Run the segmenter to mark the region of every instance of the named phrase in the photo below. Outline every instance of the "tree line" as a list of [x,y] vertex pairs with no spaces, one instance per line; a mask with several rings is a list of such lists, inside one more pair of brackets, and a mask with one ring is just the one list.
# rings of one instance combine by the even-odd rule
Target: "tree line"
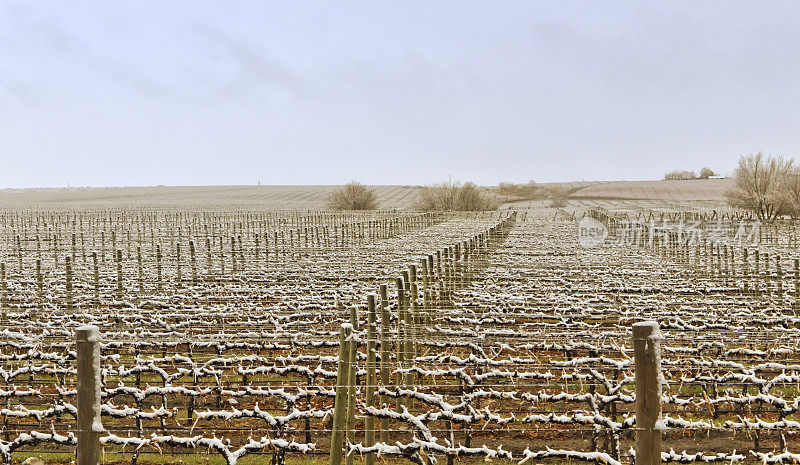
[[716,176],[716,174],[711,168],[705,167],[700,170],[699,176],[695,171],[685,170],[677,170],[671,171],[665,174],[663,180],[685,180],[704,179],[708,179],[713,176]]

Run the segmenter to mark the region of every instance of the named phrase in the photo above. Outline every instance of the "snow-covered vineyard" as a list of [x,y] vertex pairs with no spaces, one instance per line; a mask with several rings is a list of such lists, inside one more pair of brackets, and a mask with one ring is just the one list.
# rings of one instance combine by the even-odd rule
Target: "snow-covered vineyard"
[[[100,328],[103,433],[99,437],[106,453],[124,451],[127,460],[147,462],[142,454],[219,454],[229,465],[246,456],[261,454],[273,464],[301,454],[329,455],[332,440],[344,442],[342,460],[367,461],[389,456],[422,464],[460,462],[466,457],[528,464],[554,458],[615,464],[632,462],[636,429],[632,325],[655,319],[662,331],[664,461],[791,463],[800,459],[796,436],[800,431],[800,320],[797,310],[796,238],[791,225],[768,229],[759,252],[709,243],[692,245],[666,239],[585,249],[578,246],[572,214],[532,209],[527,211],[440,215],[390,212],[362,214],[298,213],[33,212],[0,214],[2,329],[0,371],[3,399],[0,454],[6,463],[16,454],[74,451],[77,438],[75,329],[89,323]],[[608,224],[609,212],[595,209],[590,214]]]

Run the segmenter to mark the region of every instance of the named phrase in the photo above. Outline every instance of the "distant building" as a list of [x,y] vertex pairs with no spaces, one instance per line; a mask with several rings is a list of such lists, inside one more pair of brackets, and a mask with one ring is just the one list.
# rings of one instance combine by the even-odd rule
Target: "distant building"
[[725,179],[726,177],[722,175],[711,175],[713,176],[709,176],[708,179]]

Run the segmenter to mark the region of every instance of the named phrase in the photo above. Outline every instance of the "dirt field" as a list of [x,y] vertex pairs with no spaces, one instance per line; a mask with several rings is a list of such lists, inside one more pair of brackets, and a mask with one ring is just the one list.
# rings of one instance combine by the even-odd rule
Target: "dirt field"
[[[15,189],[0,189],[0,208],[11,209],[43,209],[66,210],[148,208],[195,210],[232,210],[243,209],[265,211],[288,210],[325,210],[328,195],[341,186],[158,186],[136,187],[94,187]],[[370,186],[376,191],[380,209],[407,209],[413,204],[419,186]]]
[[[236,210],[278,211],[283,210],[326,210],[327,197],[339,186],[266,186],[188,186],[96,187],[14,189],[0,189],[0,209],[45,210],[136,209],[143,208],[217,211]],[[571,197],[574,205],[581,205],[580,201],[635,200],[666,202],[709,201],[718,203],[724,200],[724,192],[731,184],[730,179],[720,180],[671,181],[566,182],[542,184],[559,184],[571,189],[578,189]],[[419,191],[419,186],[377,185],[371,187],[377,192],[380,209],[411,209]],[[542,201],[515,201],[502,203],[501,208],[538,207],[544,206]]]
[[717,201],[725,201],[724,192],[732,186],[732,179],[713,179],[711,180],[661,181],[617,181],[597,184],[583,188],[574,193],[572,197],[582,199],[624,199],[674,201],[696,201],[700,200]]

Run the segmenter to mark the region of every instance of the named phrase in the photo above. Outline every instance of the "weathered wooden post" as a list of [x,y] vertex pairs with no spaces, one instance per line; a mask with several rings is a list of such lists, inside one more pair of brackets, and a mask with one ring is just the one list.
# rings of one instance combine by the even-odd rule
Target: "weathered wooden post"
[[661,461],[662,435],[661,398],[662,392],[661,355],[661,344],[662,336],[657,321],[638,322],[633,325],[633,342],[635,362],[636,405],[636,452],[635,461],[636,465],[659,465]]
[[43,309],[44,298],[43,285],[43,277],[41,267],[41,259],[36,259],[36,276],[37,284],[38,304],[37,306],[39,310]]
[[190,260],[192,280],[192,284],[193,286],[197,285],[197,277],[196,256],[196,252],[194,243],[191,239],[189,242],[190,256]]
[[76,330],[77,372],[77,430],[78,434],[77,453],[77,465],[95,465],[99,463],[100,445],[99,437],[103,430],[101,419],[101,385],[100,362],[100,336],[99,329],[94,325],[81,326]]
[[4,317],[4,320],[7,311],[6,307],[7,295],[6,270],[5,263],[0,263],[0,311]]
[[763,252],[764,264],[764,286],[765,290],[764,294],[767,299],[771,298],[773,292],[772,287],[772,275],[770,269],[770,257],[769,252]]
[[[376,323],[377,319],[376,310],[376,300],[377,296],[373,294],[367,295],[368,315],[368,329],[366,349],[367,351],[367,373],[365,399],[367,407],[373,407],[374,403],[375,391],[377,383],[376,368]],[[375,443],[375,418],[371,415],[367,415],[365,422],[365,447],[372,447]],[[366,455],[366,465],[374,465],[374,453],[370,453]]]
[[[402,352],[404,352],[405,368],[412,368],[415,358],[414,347],[414,330],[413,311],[411,303],[412,298],[411,285],[411,277],[409,271],[403,271],[403,279],[404,285],[403,292],[403,311],[404,339]],[[413,373],[407,372],[405,376],[404,386],[408,388],[414,385]],[[410,410],[413,400],[409,399],[405,404]]]
[[176,281],[178,286],[181,286],[182,278],[181,255],[181,247],[180,242],[176,242],[176,253],[175,257],[176,265]]
[[[358,314],[358,310],[356,306],[350,307],[350,321],[355,337],[351,337],[349,348],[350,352],[349,357],[350,367],[348,373],[348,398],[346,414],[346,432],[347,442],[351,444],[355,444],[355,414],[357,406],[356,403],[356,389],[358,382],[358,374],[357,361],[358,353],[356,341],[359,329]],[[346,454],[346,465],[353,465],[353,454]]]
[[428,259],[424,258],[421,262],[421,266],[423,282],[423,309],[425,310],[424,315],[425,323],[429,322],[429,318],[427,310],[430,308],[430,287],[428,266]]
[[411,356],[415,357],[417,353],[417,349],[415,343],[419,336],[420,325],[419,327],[420,314],[417,301],[418,299],[417,272],[416,265],[409,265],[409,281],[406,285],[408,290],[409,299],[408,306],[408,313],[411,326],[411,330],[409,334],[411,335]]
[[92,251],[93,269],[94,293],[94,299],[95,307],[99,309],[100,303],[100,294],[99,271],[97,257],[97,253]]
[[[405,342],[406,334],[404,310],[404,283],[402,277],[396,278],[397,294],[397,328],[398,334],[396,346],[396,355],[398,368],[401,369],[405,368],[405,361],[406,357],[405,348]],[[402,387],[404,379],[402,373],[398,373],[396,380],[396,387]],[[398,397],[396,401],[396,405],[397,411],[402,411],[402,407],[403,403],[402,398]]]
[[141,246],[137,246],[136,250],[137,254],[137,271],[139,291],[142,295],[144,292],[144,284],[143,265],[141,251]]
[[[384,388],[388,388],[390,383],[390,360],[389,351],[390,351],[388,339],[390,330],[390,318],[388,308],[388,286],[385,284],[380,285],[381,311],[381,345],[380,374],[381,384]],[[388,438],[389,418],[381,418],[380,440],[384,443],[388,443]],[[380,397],[380,408],[388,408],[388,396],[383,393]]]
[[795,287],[794,298],[795,296],[794,307],[796,308],[800,307],[800,260],[794,258],[793,262]]
[[212,264],[211,243],[211,239],[208,237],[206,237],[206,276],[210,276],[212,272],[213,262]]
[[760,265],[759,250],[755,250],[754,253],[754,292],[756,296],[759,296],[761,291],[760,278]]
[[123,295],[123,290],[122,267],[122,250],[116,250],[115,259],[116,263],[117,275],[117,298],[122,301]]
[[73,275],[71,261],[71,257],[66,255],[65,259],[66,275],[65,295],[66,309],[70,313],[73,309],[73,294],[72,279]]
[[343,443],[345,434],[345,427],[346,413],[348,401],[347,397],[350,363],[349,358],[350,350],[349,345],[353,342],[348,340],[353,328],[350,324],[342,324],[340,331],[340,345],[339,349],[337,379],[335,391],[335,398],[333,424],[331,438],[331,448],[329,458],[329,465],[340,465],[342,462]]
[[16,238],[17,249],[18,261],[18,267],[20,275],[22,275],[24,270],[23,269],[23,262],[22,253],[21,240],[19,235],[17,235]]
[[230,240],[231,246],[232,271],[232,275],[235,275],[238,271],[237,267],[236,252],[236,244],[235,237],[231,236]]
[[162,274],[161,259],[162,257],[160,244],[156,244],[156,251],[157,279],[156,277],[157,285],[157,290],[160,292],[162,289]]
[[744,294],[749,294],[750,290],[749,288],[750,276],[749,264],[748,253],[748,248],[743,248],[742,268],[743,282],[743,286]]

